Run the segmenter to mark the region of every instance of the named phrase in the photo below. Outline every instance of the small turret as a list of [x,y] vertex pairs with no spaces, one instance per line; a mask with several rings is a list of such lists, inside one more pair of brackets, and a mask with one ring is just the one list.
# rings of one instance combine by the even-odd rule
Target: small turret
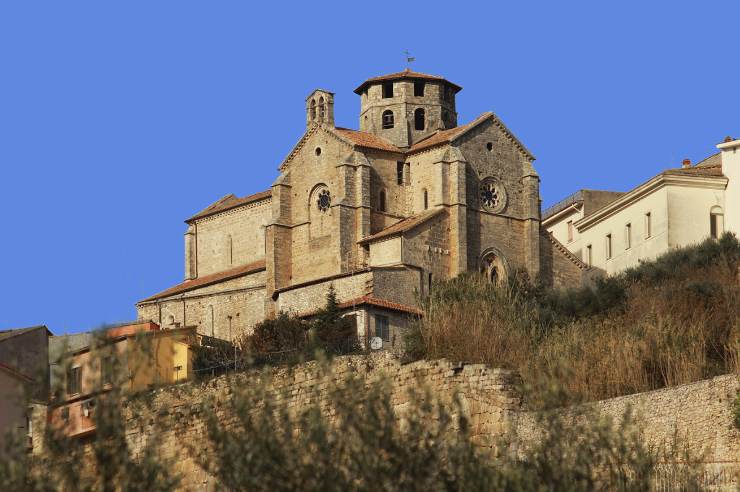
[[334,93],[320,89],[315,89],[306,99],[306,103],[307,127],[314,123],[320,124],[322,123],[334,127],[334,115],[333,104]]

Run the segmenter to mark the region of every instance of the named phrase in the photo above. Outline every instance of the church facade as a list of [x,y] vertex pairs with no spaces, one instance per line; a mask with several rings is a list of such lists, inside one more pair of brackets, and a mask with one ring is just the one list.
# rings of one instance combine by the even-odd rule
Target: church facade
[[137,303],[138,318],[155,321],[163,327],[197,326],[200,334],[233,340],[260,321],[281,312],[307,317],[324,305],[327,290],[333,285],[342,308],[355,316],[360,338],[379,336],[389,348],[400,344],[399,331],[418,312],[416,299],[427,294],[433,282],[454,277],[466,271],[482,272],[495,283],[517,269],[553,284],[578,284],[588,267],[540,227],[539,178],[533,166],[534,157],[494,113],[486,112],[467,124],[458,125],[455,98],[461,87],[443,78],[408,70],[367,80],[354,90],[360,100],[359,131],[334,126],[334,94],[317,89],[306,98],[306,131],[279,167],[280,174],[270,189],[244,198],[229,194],[187,220],[185,239],[185,281]]

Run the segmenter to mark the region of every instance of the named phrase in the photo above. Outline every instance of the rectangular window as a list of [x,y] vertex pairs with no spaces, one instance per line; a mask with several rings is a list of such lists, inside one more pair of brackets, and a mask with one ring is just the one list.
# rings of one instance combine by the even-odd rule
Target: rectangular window
[[424,89],[425,85],[424,82],[420,81],[415,81],[414,84],[414,96],[419,97],[423,97],[424,95]]
[[113,383],[113,360],[112,356],[106,356],[101,359],[101,383],[104,385]]
[[585,250],[585,254],[584,261],[590,268],[592,265],[592,245],[588,244]]
[[428,292],[431,292],[433,275],[430,271],[428,274]]
[[607,234],[605,238],[605,251],[606,259],[611,259],[612,255],[612,238],[611,234]]
[[404,162],[402,161],[398,161],[397,164],[397,184],[399,185],[403,185],[404,183]]
[[572,243],[573,239],[573,222],[572,220],[567,222],[567,241]]
[[631,223],[629,223],[625,225],[625,249],[630,249],[632,240],[631,237]]
[[650,238],[652,233],[651,215],[650,211],[645,214],[645,218],[644,220],[645,224],[644,229],[645,227],[645,239]]
[[74,367],[69,370],[67,376],[67,393],[71,395],[74,394],[79,394],[81,391],[81,385],[82,367]]
[[393,82],[387,82],[382,84],[382,97],[385,98],[391,98],[394,96],[393,91]]
[[723,232],[724,225],[723,222],[723,214],[711,213],[710,216],[710,234],[712,238],[717,239]]
[[387,316],[381,315],[375,315],[375,336],[381,338],[384,342],[389,342],[390,340],[389,320]]

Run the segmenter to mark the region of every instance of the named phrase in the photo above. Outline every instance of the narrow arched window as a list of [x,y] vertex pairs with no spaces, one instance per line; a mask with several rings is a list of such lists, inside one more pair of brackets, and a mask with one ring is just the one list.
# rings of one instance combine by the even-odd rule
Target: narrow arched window
[[715,239],[719,238],[722,234],[724,230],[724,217],[722,208],[718,206],[713,206],[710,211],[710,236]]
[[423,206],[424,210],[428,209],[428,193],[426,189],[423,189]]
[[386,212],[386,194],[384,190],[381,190],[379,196],[379,210],[382,212]]
[[325,106],[324,99],[322,96],[319,100],[319,119],[320,121],[324,121],[325,115]]
[[231,265],[233,265],[233,239],[231,235],[227,235],[227,253],[230,266]]
[[415,130],[425,130],[425,111],[423,108],[419,108],[414,111]]
[[316,104],[315,100],[312,99],[310,103],[310,117],[311,121],[315,121],[316,117]]
[[382,128],[385,129],[389,129],[394,127],[394,115],[392,111],[391,110],[387,110],[382,113]]

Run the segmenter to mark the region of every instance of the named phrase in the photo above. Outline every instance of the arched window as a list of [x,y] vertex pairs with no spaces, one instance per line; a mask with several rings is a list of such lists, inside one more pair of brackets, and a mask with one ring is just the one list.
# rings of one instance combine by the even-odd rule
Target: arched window
[[713,206],[710,211],[710,236],[715,239],[719,238],[722,234],[724,230],[724,217],[722,208],[718,206]]
[[316,104],[315,100],[312,99],[310,103],[310,117],[311,121],[315,121],[316,117]]
[[382,213],[386,211],[386,194],[384,190],[381,190],[379,196],[379,209]]
[[415,130],[425,130],[425,111],[423,108],[419,108],[414,111],[414,118]]
[[382,113],[382,128],[385,129],[389,129],[394,127],[394,115],[392,111],[391,110],[387,110]]
[[423,206],[424,210],[428,209],[428,194],[427,189],[423,189]]
[[484,254],[481,261],[480,268],[481,273],[494,285],[500,285],[508,278],[508,273],[506,263],[502,256],[493,251]]
[[331,194],[327,186],[323,183],[315,186],[311,192],[309,198],[308,209],[309,223],[309,238],[321,237],[330,233],[331,217]]
[[207,309],[206,318],[207,328],[207,332],[209,332],[211,337],[215,337],[215,322],[214,309],[212,305],[209,305]]
[[322,96],[319,100],[319,119],[320,121],[324,121],[325,115],[325,106],[324,99]]

